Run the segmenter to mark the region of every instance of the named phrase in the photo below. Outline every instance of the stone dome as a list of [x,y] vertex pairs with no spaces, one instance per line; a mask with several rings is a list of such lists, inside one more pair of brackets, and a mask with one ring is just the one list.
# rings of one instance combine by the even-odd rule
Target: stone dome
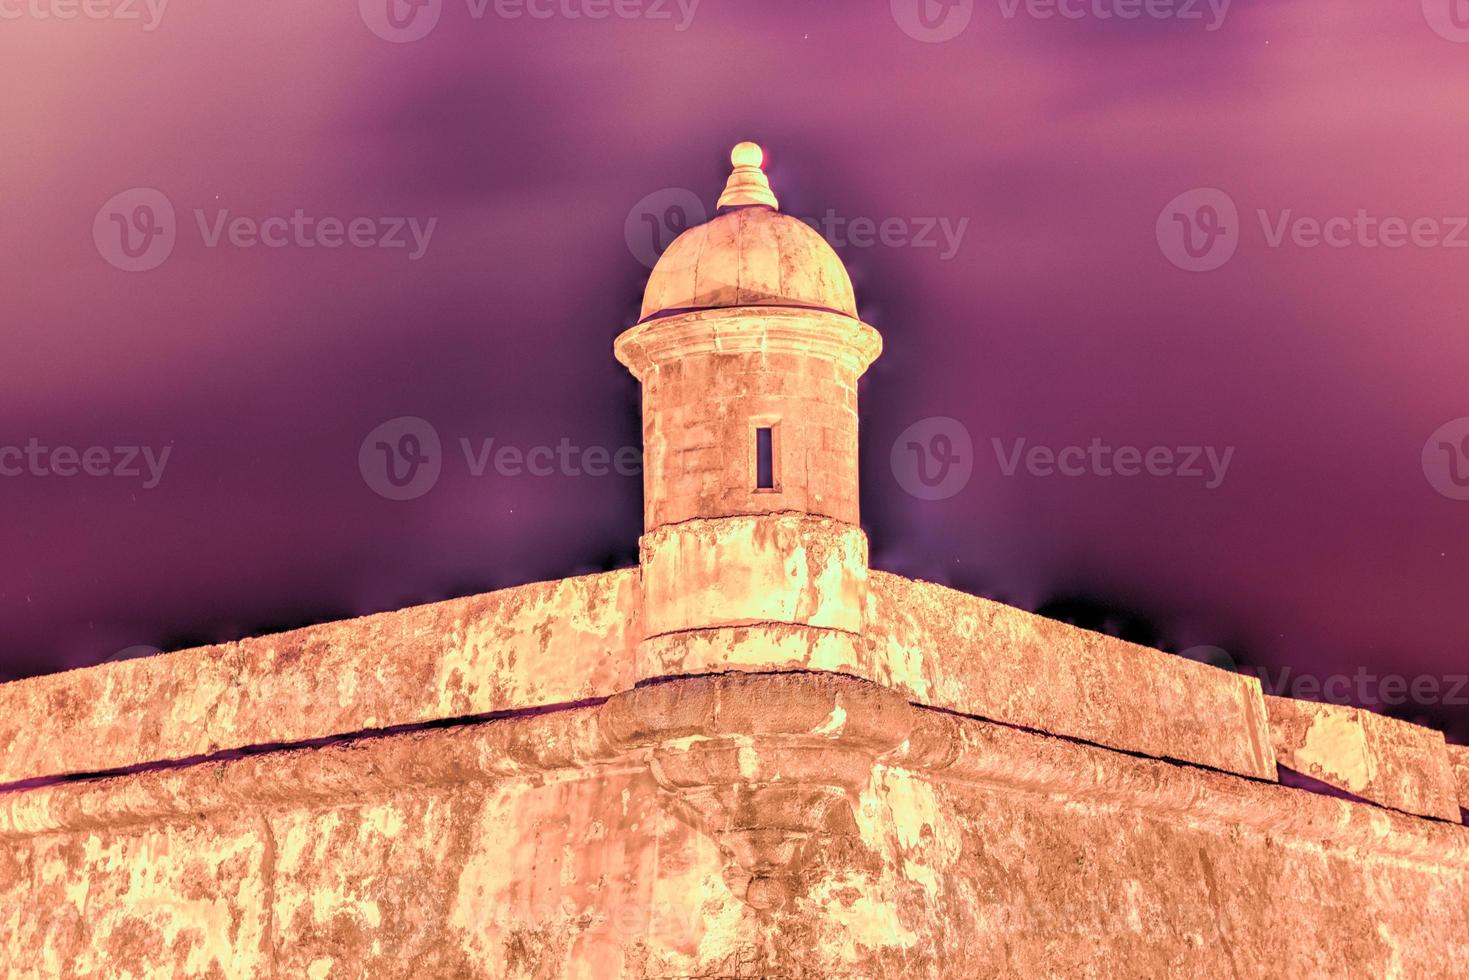
[[823,309],[858,318],[851,281],[840,258],[819,233],[800,220],[782,213],[759,165],[761,151],[753,144],[741,143],[731,155],[735,170],[719,203],[723,213],[706,223],[683,232],[666,250],[653,269],[644,294],[640,320],[692,310],[766,305]]

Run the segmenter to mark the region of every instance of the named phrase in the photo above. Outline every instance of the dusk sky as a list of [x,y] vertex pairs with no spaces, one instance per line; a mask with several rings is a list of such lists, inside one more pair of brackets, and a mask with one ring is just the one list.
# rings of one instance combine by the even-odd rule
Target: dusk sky
[[[638,384],[612,357],[612,339],[635,320],[650,261],[678,228],[712,215],[735,141],[760,141],[782,210],[815,220],[851,270],[861,314],[886,341],[861,390],[863,513],[874,564],[1266,676],[1271,692],[1358,704],[1469,735],[1469,4],[1462,0],[1171,0],[1046,0],[802,2],[798,0],[337,0],[306,4],[99,0],[71,19],[71,0],[0,0],[0,272],[6,303],[0,318],[0,681],[637,562],[641,479],[595,463],[639,442]],[[415,436],[438,478],[400,493],[374,471],[374,431]],[[549,475],[498,471],[493,451],[562,447]]]

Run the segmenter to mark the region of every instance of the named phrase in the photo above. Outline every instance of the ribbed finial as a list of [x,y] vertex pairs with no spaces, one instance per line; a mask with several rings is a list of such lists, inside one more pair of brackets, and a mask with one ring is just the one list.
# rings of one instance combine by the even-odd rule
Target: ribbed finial
[[779,204],[762,169],[764,152],[757,143],[746,141],[736,145],[730,155],[733,171],[718,202],[719,209],[756,205],[762,205],[778,210]]

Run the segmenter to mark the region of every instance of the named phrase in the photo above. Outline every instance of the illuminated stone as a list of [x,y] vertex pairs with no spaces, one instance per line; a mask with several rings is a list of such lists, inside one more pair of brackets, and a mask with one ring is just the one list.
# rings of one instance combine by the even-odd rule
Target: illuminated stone
[[[719,217],[679,238],[652,273],[641,318],[614,347],[644,388],[645,524],[638,568],[516,588],[281,634],[0,685],[0,967],[5,976],[300,978],[649,977],[1453,976],[1469,958],[1469,829],[1456,822],[1469,798],[1469,753],[1420,728],[1349,709],[1263,698],[1258,681],[936,586],[869,569],[858,499],[856,386],[882,341],[860,318],[837,255],[806,226],[779,213],[755,144],[739,144]],[[1276,752],[1283,763],[1372,802],[1337,800],[1277,784]]]

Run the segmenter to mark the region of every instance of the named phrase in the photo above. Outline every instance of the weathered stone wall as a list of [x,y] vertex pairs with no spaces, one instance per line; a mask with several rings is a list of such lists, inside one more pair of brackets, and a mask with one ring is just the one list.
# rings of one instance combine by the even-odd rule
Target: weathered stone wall
[[[852,317],[817,310],[748,308],[698,311],[639,323],[617,339],[617,354],[642,382],[645,473],[645,528],[650,531],[689,520],[776,513],[802,513],[859,525],[857,381],[881,346],[875,330]],[[756,480],[755,428],[774,429],[774,488],[759,489]]]
[[[746,592],[861,609],[852,629],[765,621],[648,635],[639,570],[546,583],[271,637],[0,685],[0,975],[88,977],[1445,976],[1469,953],[1469,834],[1455,806],[1469,800],[1469,756],[1436,733],[1355,710],[1261,697],[1258,682],[949,590],[873,571],[852,595],[841,584],[861,558],[815,561],[793,588],[750,582]],[[1275,784],[1279,762],[1361,798],[1353,803]],[[667,610],[700,593],[687,568],[664,586]],[[851,552],[837,521],[798,537]],[[727,518],[710,533],[745,533]],[[715,589],[719,568],[694,568]]]
[[937,585],[876,571],[871,574],[868,629],[878,681],[908,692],[914,701],[1162,758],[1172,758],[1272,781],[1277,775],[1267,729],[1267,717],[1259,681],[1081,629]]
[[[692,518],[766,513],[775,510],[799,511],[857,524],[857,402],[855,373],[821,357],[791,353],[713,353],[674,360],[653,371],[644,381],[644,432],[648,530]],[[755,426],[773,427],[775,490],[756,489]]]
[[762,623],[788,623],[861,633],[867,596],[868,555],[866,535],[859,528],[833,520],[784,514],[695,520],[649,532],[640,539],[644,610],[643,625],[648,636]]
[[535,584],[299,630],[0,685],[0,785],[38,777],[101,771],[245,747],[300,742],[342,734],[577,701],[631,687],[635,643],[641,637],[638,569]]
[[[991,977],[1448,976],[1469,957],[1469,829],[1268,784],[905,705],[875,685],[827,674],[681,679],[584,707],[8,794],[0,822],[0,969],[11,977]],[[742,835],[745,824],[783,832],[800,847],[784,871],[770,862],[786,850]],[[768,766],[793,774],[802,791],[771,795]],[[755,895],[745,862],[783,890]]]

